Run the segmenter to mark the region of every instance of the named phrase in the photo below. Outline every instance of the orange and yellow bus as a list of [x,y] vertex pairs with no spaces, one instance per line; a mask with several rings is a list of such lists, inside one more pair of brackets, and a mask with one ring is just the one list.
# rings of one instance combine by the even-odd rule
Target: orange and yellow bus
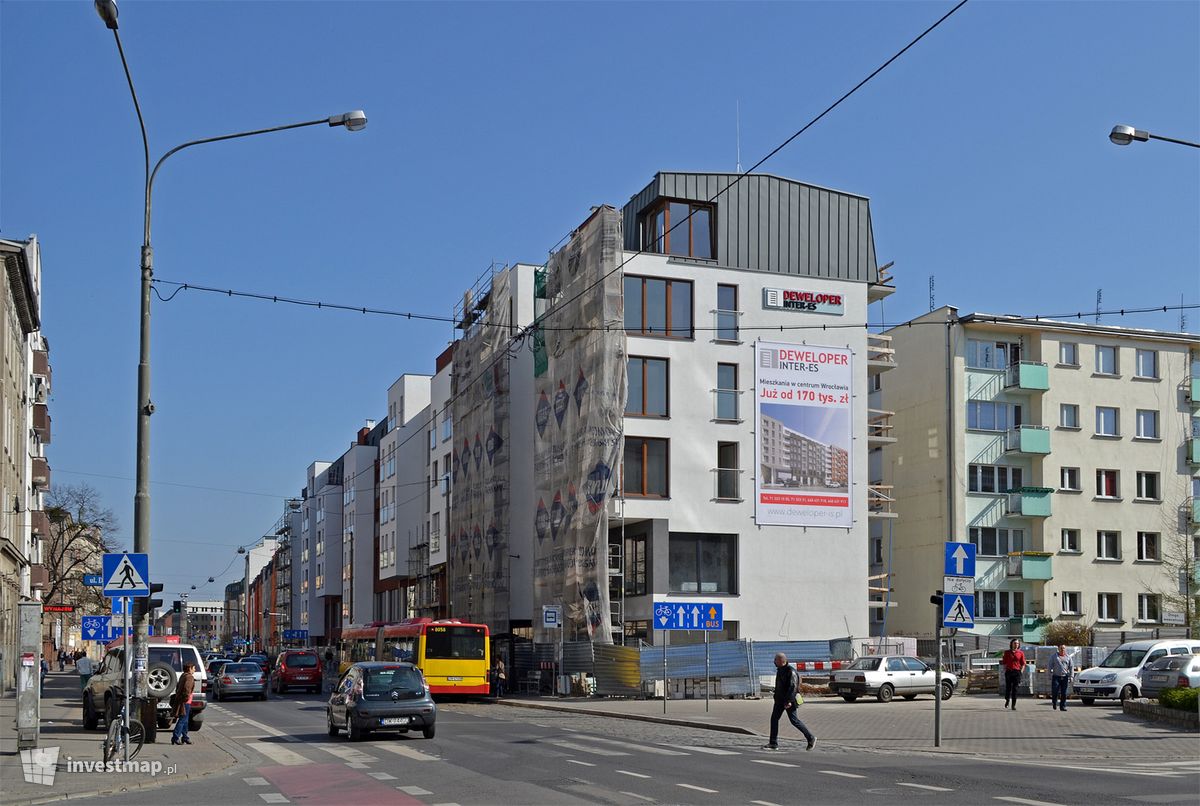
[[376,623],[343,629],[341,638],[342,658],[342,674],[352,663],[364,661],[408,661],[418,666],[424,675],[432,694],[490,694],[490,655],[489,632],[487,625],[462,622],[457,620],[433,620],[426,618],[415,618],[396,623]]

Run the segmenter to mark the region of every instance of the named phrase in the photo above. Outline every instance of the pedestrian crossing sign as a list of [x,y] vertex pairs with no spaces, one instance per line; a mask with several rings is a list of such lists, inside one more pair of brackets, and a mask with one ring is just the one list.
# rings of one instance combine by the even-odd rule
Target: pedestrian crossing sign
[[952,594],[946,593],[943,598],[943,627],[952,628],[958,628],[962,627],[969,628],[974,626],[974,596],[965,594]]
[[103,595],[110,597],[148,597],[150,593],[148,579],[148,555],[144,553],[131,554],[127,553],[111,553],[103,555],[102,575],[104,579]]

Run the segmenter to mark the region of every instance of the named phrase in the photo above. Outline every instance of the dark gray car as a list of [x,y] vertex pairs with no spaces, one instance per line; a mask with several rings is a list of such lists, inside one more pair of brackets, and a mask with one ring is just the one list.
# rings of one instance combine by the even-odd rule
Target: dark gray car
[[259,665],[254,662],[234,662],[225,664],[213,681],[213,688],[215,699],[221,701],[236,696],[247,696],[259,699],[266,699],[267,693],[266,680]]
[[422,674],[414,664],[402,662],[359,662],[349,667],[330,697],[327,707],[328,734],[335,737],[343,728],[351,741],[359,741],[372,731],[395,731],[406,734],[409,730],[420,730],[427,740],[435,736],[436,707]]
[[1164,689],[1179,687],[1200,687],[1200,655],[1169,655],[1153,662],[1141,670],[1141,697],[1157,699]]

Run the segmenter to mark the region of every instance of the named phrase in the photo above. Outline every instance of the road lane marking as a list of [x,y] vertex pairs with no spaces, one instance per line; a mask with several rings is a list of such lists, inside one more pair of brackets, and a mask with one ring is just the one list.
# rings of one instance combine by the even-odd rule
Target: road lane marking
[[755,804],[755,806],[780,806],[780,804],[776,804],[771,802],[757,800],[749,802],[752,804]]
[[280,738],[285,741],[293,742],[299,741],[296,738],[277,729],[259,722],[246,718],[241,718],[245,723],[269,736]]
[[593,736],[580,736],[581,739],[632,748],[638,750],[655,754],[671,756],[685,756],[689,753],[664,748],[637,744]]
[[664,745],[688,751],[714,755],[739,755],[739,751],[733,751],[719,748],[699,746],[687,746],[674,744]]
[[897,782],[897,785],[931,791],[942,792],[947,792],[954,791],[953,789],[949,788],[905,782]]
[[407,786],[396,786],[396,789],[412,796],[418,796],[431,795],[431,792],[418,786],[409,785]]
[[677,786],[682,788],[686,788],[697,791],[713,794],[718,794],[720,791],[684,783],[678,783]]
[[1028,806],[1061,806],[1061,804],[1009,796],[997,796],[993,798],[997,800],[1021,804]]
[[365,763],[359,762],[346,762],[346,766],[353,769],[369,769],[369,765]]
[[254,786],[264,786],[268,785],[268,781],[264,778],[260,777],[251,777],[247,778],[243,778],[243,780],[247,785]]
[[559,747],[602,756],[627,756],[631,754],[624,751],[610,750],[605,748],[595,747],[559,740],[543,740],[545,742]]
[[856,779],[865,779],[867,776],[831,770],[820,770],[819,772],[826,774]]
[[798,766],[790,763],[759,759],[752,759],[752,762],[768,765],[792,768]]
[[260,740],[247,746],[266,756],[276,763],[283,766],[297,766],[311,763],[305,757],[283,746],[270,742]]
[[648,797],[635,793],[627,791],[620,791],[620,794],[622,794],[645,801],[650,802],[655,802],[653,798]]
[[267,803],[272,803],[276,804],[283,803],[290,803],[290,801],[283,795],[279,793],[260,793],[260,798]]
[[593,763],[591,763],[573,759],[567,759],[567,762],[583,766],[590,767],[594,767],[597,766]]
[[635,772],[623,770],[614,770],[621,774],[642,779],[648,779],[652,776]]
[[373,778],[377,780],[396,780],[395,776],[385,772],[369,772],[368,775]]
[[390,744],[378,744],[372,746],[376,749],[380,749],[418,761],[437,761],[441,759],[436,756],[427,754],[423,752],[400,745]]
[[309,746],[322,750],[333,755],[350,764],[360,764],[364,765],[368,763],[377,762],[378,759],[354,748],[342,745],[325,742],[310,742]]

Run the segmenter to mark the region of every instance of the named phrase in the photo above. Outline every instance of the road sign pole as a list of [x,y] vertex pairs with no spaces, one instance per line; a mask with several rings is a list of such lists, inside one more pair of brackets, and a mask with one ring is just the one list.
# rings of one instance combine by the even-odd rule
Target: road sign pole
[[130,599],[123,599],[123,645],[125,677],[124,682],[124,697],[123,720],[124,734],[123,738],[124,760],[127,764],[129,760],[129,741],[130,695],[130,667],[129,640],[130,626],[129,621]]
[[668,684],[667,644],[666,646],[667,630],[661,630],[662,635],[661,639],[663,643],[663,709],[664,716],[667,712]]
[[941,634],[943,613],[940,604],[935,607],[935,630],[936,652],[935,679],[935,702],[934,747],[941,747],[941,714],[942,692],[941,683],[942,651]]
[[705,678],[706,682],[705,689],[705,702],[706,714],[709,710],[710,663],[709,654],[709,633],[706,629],[704,632],[705,646]]

